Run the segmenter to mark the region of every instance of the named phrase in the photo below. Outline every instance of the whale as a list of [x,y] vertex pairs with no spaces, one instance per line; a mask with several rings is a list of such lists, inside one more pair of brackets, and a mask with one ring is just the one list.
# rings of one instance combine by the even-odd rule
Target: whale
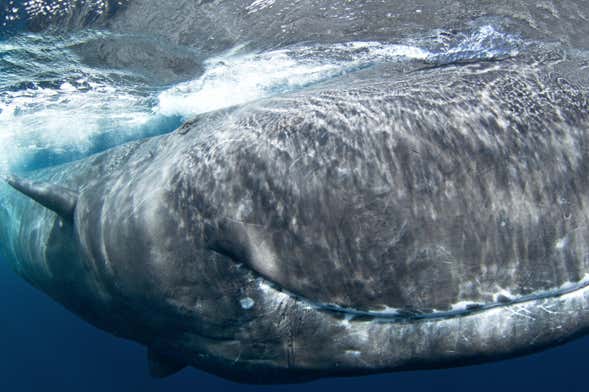
[[195,116],[173,132],[128,143],[81,160],[33,172],[5,176],[0,191],[0,249],[17,274],[89,323],[114,335],[147,346],[150,374],[165,378],[189,365],[237,382],[259,384],[304,382],[323,377],[366,375],[394,371],[451,367],[497,360],[531,353],[581,337],[589,328],[589,266],[588,93],[583,86],[562,76],[549,63],[518,59],[432,66],[408,72],[383,64],[305,89]]
[[13,30],[47,32],[98,29],[103,33],[72,48],[87,66],[135,72],[163,87],[202,74],[206,60],[236,47],[257,53],[309,43],[324,45],[359,42],[398,43],[401,38],[418,39],[442,31],[445,40],[489,21],[526,39],[518,55],[501,58],[401,64],[381,63],[300,89],[190,118],[174,132],[127,143],[81,160],[39,170],[5,175],[0,183],[0,253],[18,275],[93,326],[146,347],[149,372],[156,377],[167,377],[191,366],[237,382],[259,384],[308,382],[322,377],[347,377],[406,370],[454,367],[511,358],[562,344],[587,333],[589,322],[587,91],[587,12],[584,2],[479,1],[349,2],[338,1],[226,0],[177,2],[171,7],[152,0],[69,2],[66,8],[44,7],[42,1],[0,10],[0,19],[9,24],[12,10],[22,16]]

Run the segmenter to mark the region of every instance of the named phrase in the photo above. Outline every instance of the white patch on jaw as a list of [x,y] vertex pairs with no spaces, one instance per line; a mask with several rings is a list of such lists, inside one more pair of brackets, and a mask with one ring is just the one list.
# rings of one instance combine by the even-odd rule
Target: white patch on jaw
[[469,306],[473,306],[480,305],[480,303],[471,301],[461,301],[451,305],[451,310],[454,311],[467,311]]
[[354,336],[359,340],[357,341],[364,343],[369,341],[370,339],[370,337],[369,330],[364,328],[363,329],[359,329],[355,331],[352,332]]
[[561,290],[574,290],[576,286],[583,285],[589,285],[589,273],[586,273],[578,282],[574,282],[568,281],[563,283],[559,288]]
[[500,302],[500,297],[504,297],[510,300],[513,300],[515,297],[512,293],[505,289],[502,289],[496,293],[493,294],[493,302]]
[[350,321],[353,320],[353,315],[351,314],[345,314],[344,318],[345,319],[341,320],[341,324],[344,328],[349,329],[351,326]]
[[[290,301],[293,299],[293,295],[278,291],[270,286],[270,285],[261,278],[258,278],[257,283],[259,288],[264,295],[265,300],[269,301],[273,304],[277,306],[286,301]],[[305,307],[307,307],[306,304],[305,302]]]
[[247,310],[251,309],[255,305],[255,301],[251,298],[249,297],[245,297],[240,300],[240,304],[242,308],[242,309]]

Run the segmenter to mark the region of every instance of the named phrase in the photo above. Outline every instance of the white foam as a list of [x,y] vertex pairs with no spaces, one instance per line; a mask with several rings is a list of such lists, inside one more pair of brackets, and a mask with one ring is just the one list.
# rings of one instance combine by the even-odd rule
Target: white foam
[[45,38],[31,34],[17,37],[0,47],[0,145],[0,173],[25,165],[27,160],[41,151],[51,154],[60,154],[71,151],[82,154],[94,147],[96,140],[112,134],[118,140],[124,134],[141,136],[142,128],[155,116],[151,109],[152,105],[145,87],[122,74],[85,67],[69,49],[71,46],[102,34],[85,33],[81,35],[68,38]]
[[195,80],[179,84],[159,94],[159,104],[154,111],[165,116],[176,115],[188,117],[203,113],[249,102],[272,95],[296,90],[378,62],[393,60],[412,59],[424,60],[429,56],[429,52],[418,47],[407,45],[386,45],[375,42],[354,42],[326,47],[318,46],[300,47],[257,54],[239,54],[239,49],[220,57],[209,60],[206,65],[206,70],[202,76]]
[[[235,48],[222,56],[212,58],[206,62],[204,74],[196,79],[173,86],[159,95],[159,105],[153,110],[162,115],[175,115],[189,117],[202,113],[254,101],[262,98],[295,90],[383,62],[419,61],[442,63],[509,57],[518,54],[519,40],[496,29],[492,26],[486,25],[464,34],[459,34],[448,47],[430,49],[431,43],[397,44],[363,41],[326,45],[300,46],[260,53],[243,53],[244,46]],[[255,1],[250,7],[272,5],[269,1]]]
[[26,156],[40,149],[49,149],[57,152],[72,149],[82,152],[92,147],[92,138],[108,133],[137,128],[147,123],[153,116],[143,102],[143,98],[107,85],[99,85],[89,89],[82,89],[70,83],[63,83],[58,89],[36,88],[6,93],[0,96],[0,135],[0,155],[13,165],[18,163],[18,158]]

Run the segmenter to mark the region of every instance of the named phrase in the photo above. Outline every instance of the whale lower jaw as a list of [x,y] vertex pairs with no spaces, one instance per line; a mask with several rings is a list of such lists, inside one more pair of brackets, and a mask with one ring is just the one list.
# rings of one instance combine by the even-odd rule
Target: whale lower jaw
[[[517,298],[508,303],[492,304],[477,308],[415,315],[364,312],[314,303],[282,290],[258,277],[257,282],[264,294],[262,303],[253,306],[260,306],[264,314],[278,314],[287,309],[300,316],[299,330],[304,331],[289,344],[287,358],[271,363],[272,372],[289,372],[285,380],[272,379],[272,383],[305,381],[324,376],[349,376],[407,370],[428,369],[460,366],[519,356],[562,344],[589,332],[589,284],[585,281],[555,290]],[[221,376],[245,383],[266,383],[266,380],[251,376],[250,369],[258,368],[259,362],[239,361],[241,371],[222,369],[208,369]]]
[[[244,301],[243,312],[258,311],[268,317],[275,315],[274,322],[288,332],[284,339],[283,350],[265,359],[256,359],[242,354],[243,344],[236,345],[235,351],[229,349],[236,341],[223,342],[207,339],[205,345],[225,354],[212,363],[209,355],[193,357],[189,364],[240,383],[257,384],[306,382],[325,376],[345,377],[398,371],[454,367],[510,358],[535,352],[564,343],[589,332],[589,285],[574,288],[506,304],[448,315],[441,312],[425,317],[361,317],[328,307],[321,307],[282,291],[257,277],[256,282],[263,294],[256,302]],[[266,338],[250,331],[257,345]],[[287,312],[296,322],[280,318]]]

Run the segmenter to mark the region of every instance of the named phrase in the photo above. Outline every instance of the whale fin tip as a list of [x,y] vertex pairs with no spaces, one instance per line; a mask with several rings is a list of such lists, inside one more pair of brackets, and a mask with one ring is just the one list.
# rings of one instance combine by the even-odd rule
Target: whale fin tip
[[157,378],[164,378],[175,374],[185,368],[187,365],[159,352],[149,349],[148,352],[148,356],[149,372],[152,377]]
[[35,182],[17,177],[12,175],[2,175],[1,179],[13,188],[34,200],[45,207],[53,211],[65,219],[73,221],[74,213],[78,198],[78,193],[62,186],[48,183]]

